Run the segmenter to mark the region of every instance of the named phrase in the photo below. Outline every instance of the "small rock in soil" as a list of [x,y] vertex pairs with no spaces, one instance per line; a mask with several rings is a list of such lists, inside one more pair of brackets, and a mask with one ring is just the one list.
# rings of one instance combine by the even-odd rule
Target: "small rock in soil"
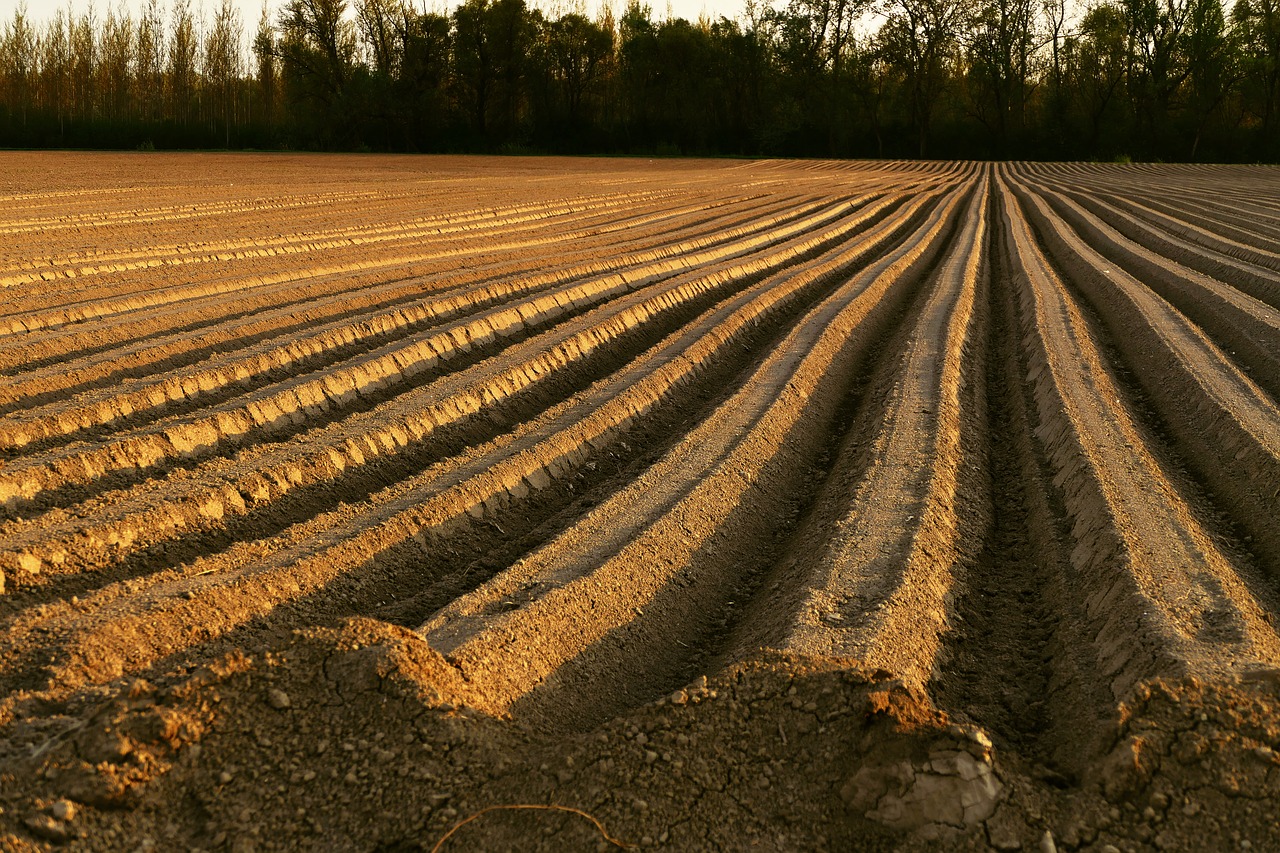
[[64,823],[56,820],[49,815],[41,814],[27,818],[23,823],[31,833],[39,838],[56,843],[64,843],[70,840],[74,834],[71,827]]
[[56,819],[62,821],[70,821],[74,820],[77,814],[77,809],[74,803],[68,800],[63,799],[55,802],[50,808],[50,814]]

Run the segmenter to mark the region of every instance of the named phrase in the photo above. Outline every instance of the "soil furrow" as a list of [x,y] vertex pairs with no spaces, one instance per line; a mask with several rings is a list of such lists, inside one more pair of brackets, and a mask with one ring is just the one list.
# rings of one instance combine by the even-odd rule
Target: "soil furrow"
[[1033,195],[1025,195],[1027,212],[1054,256],[1106,324],[1119,350],[1137,371],[1153,405],[1170,424],[1178,441],[1189,450],[1186,461],[1209,483],[1235,521],[1263,544],[1257,551],[1270,572],[1280,578],[1280,532],[1270,521],[1275,504],[1275,483],[1280,481],[1280,411],[1265,393],[1175,308],[1135,279],[1097,255],[1054,217],[1043,200]]
[[929,690],[939,705],[956,717],[972,721],[990,733],[1005,759],[1026,762],[1032,774],[1058,785],[1078,783],[1106,747],[1114,698],[1109,684],[1097,677],[1097,659],[1088,653],[1094,637],[1077,594],[1079,587],[1070,558],[1071,527],[1047,455],[1036,437],[1039,427],[1035,402],[1023,379],[1031,372],[1020,342],[1022,325],[1015,300],[1015,271],[998,201],[993,198],[989,247],[993,285],[988,292],[991,329],[987,340],[985,422],[989,430],[982,469],[990,473],[991,522],[978,555],[951,608],[952,618]]
[[[662,301],[664,293],[692,288],[693,292],[724,286],[743,275],[761,272],[818,250],[864,225],[867,215],[846,216],[848,205],[840,205],[787,228],[774,239],[759,241],[770,248],[755,255],[710,250],[655,268],[642,268],[578,284],[519,303],[504,305],[429,334],[400,341],[339,368],[299,377],[230,402],[192,419],[174,418],[86,451],[74,446],[63,452],[17,460],[0,475],[0,498],[10,507],[21,507],[41,495],[92,482],[112,473],[127,472],[132,476],[212,454],[227,446],[261,439],[264,434],[290,435],[301,424],[326,422],[364,399],[372,403],[392,394],[415,377],[472,350],[513,335],[521,335],[567,315],[632,292],[644,295],[655,281],[661,283],[652,299]],[[676,277],[670,285],[662,282],[664,275],[699,263],[707,264],[713,270],[688,281]],[[596,346],[589,333],[573,349],[587,353]],[[722,257],[734,259],[717,268],[712,262]],[[617,311],[626,310],[628,301],[621,299]]]
[[[626,263],[630,252],[660,250],[671,242],[668,232],[651,233],[647,228],[620,241],[615,234],[575,241],[575,251],[558,253],[558,263],[530,266],[530,257],[513,261],[510,257],[477,258],[464,270],[448,264],[422,262],[401,258],[395,279],[388,283],[383,262],[367,264],[367,273],[353,268],[337,272],[326,266],[308,270],[295,265],[277,274],[257,276],[262,286],[254,290],[251,299],[246,294],[202,300],[182,312],[169,308],[131,315],[127,322],[85,331],[76,328],[57,334],[46,334],[6,352],[0,346],[0,365],[24,379],[26,373],[40,367],[55,368],[73,354],[83,357],[97,354],[116,355],[126,346],[148,347],[159,333],[190,341],[194,330],[201,331],[200,339],[210,338],[212,343],[225,346],[236,341],[236,337],[221,337],[242,318],[254,323],[262,312],[277,311],[288,317],[322,322],[328,315],[315,312],[334,300],[357,307],[386,287],[410,287],[409,298],[421,293],[420,288],[443,289],[531,274],[544,275],[556,272],[567,279],[608,269],[607,263]],[[691,235],[715,238],[715,231],[697,229]],[[150,362],[135,363],[135,370],[152,366]],[[773,205],[763,204],[763,213],[772,213]],[[738,222],[726,229],[732,231],[748,222]],[[601,251],[600,239],[604,240],[608,251]],[[622,260],[613,259],[621,250]],[[732,239],[732,232],[721,239]]]
[[[439,612],[420,630],[457,667],[480,705],[499,713],[532,713],[550,707],[591,720],[653,695],[668,684],[663,658],[682,657],[674,641],[706,632],[705,617],[732,591],[758,537],[772,536],[768,520],[801,486],[806,457],[816,455],[840,395],[829,390],[847,384],[849,367],[880,323],[889,319],[945,242],[959,217],[959,191],[922,226],[919,238],[858,275],[808,317],[743,388],[661,462],[555,542]],[[586,687],[608,671],[614,684],[625,671],[627,684],[621,694],[603,695]],[[601,529],[612,533],[600,542]]]
[[[20,417],[10,417],[0,422],[0,443],[18,447],[44,436],[67,434],[86,428],[111,423],[147,409],[163,407],[195,397],[203,398],[225,386],[235,385],[238,391],[252,390],[254,377],[274,372],[299,373],[305,360],[314,360],[330,349],[354,356],[372,350],[379,341],[395,340],[435,323],[517,298],[523,294],[541,291],[560,282],[571,282],[606,269],[624,273],[629,268],[639,275],[656,274],[663,266],[634,266],[652,257],[675,256],[719,244],[723,251],[733,251],[743,245],[732,242],[754,231],[758,233],[794,218],[791,211],[761,220],[741,229],[718,229],[708,238],[683,240],[641,253],[633,252],[616,259],[597,259],[590,263],[537,273],[519,270],[502,275],[486,274],[491,284],[452,291],[449,295],[402,303],[392,312],[342,321],[329,327],[310,328],[307,335],[293,336],[282,343],[274,341],[246,354],[238,353],[202,364],[196,371],[186,364],[167,379],[157,376],[122,394],[118,388],[106,389],[98,395],[101,399],[78,397],[73,408],[64,404],[23,411]],[[422,284],[414,283],[412,291],[421,292]]]
[[986,321],[980,296],[986,286],[988,180],[985,176],[968,203],[964,227],[937,272],[935,287],[899,363],[888,374],[889,386],[882,415],[860,437],[864,472],[848,497],[845,512],[828,533],[819,553],[804,561],[809,575],[794,587],[800,598],[785,604],[790,617],[778,644],[797,653],[855,658],[891,672],[919,689],[930,679],[948,618],[947,603],[975,555],[971,551],[989,515],[989,497],[977,487],[971,442],[982,439],[974,401],[981,388],[978,344]]
[[1280,647],[1263,609],[1243,585],[1229,559],[1221,552],[1169,482],[1120,399],[1085,322],[1038,246],[1020,206],[1001,180],[1000,192],[1018,281],[1023,342],[1027,351],[1039,422],[1039,438],[1049,457],[1073,526],[1071,562],[1083,591],[1087,616],[1096,630],[1093,646],[1101,676],[1109,681],[1115,699],[1122,699],[1142,678],[1242,669],[1275,659]]
[[[634,422],[703,370],[701,366],[724,352],[753,324],[760,311],[774,310],[876,248],[867,244],[761,288],[755,299],[739,307],[728,305],[716,313],[728,315],[714,325],[695,324],[667,342],[668,354],[654,353],[603,385],[584,402],[571,401],[512,433],[392,489],[375,508],[328,530],[322,523],[305,525],[267,557],[253,557],[257,546],[234,548],[208,562],[137,585],[137,581],[109,588],[86,604],[68,608],[71,614],[94,605],[87,620],[96,628],[66,632],[68,643],[101,659],[109,646],[118,650],[105,669],[83,670],[83,652],[70,651],[58,666],[55,684],[66,685],[107,675],[143,654],[146,636],[165,637],[177,620],[190,624],[188,643],[234,627],[292,598],[331,582],[336,575],[359,568],[397,543],[419,543],[423,548],[469,527],[473,515],[483,517],[571,475],[597,451],[619,439]],[[138,621],[111,618],[139,606],[148,601],[147,614]],[[203,607],[220,614],[219,621],[189,620],[190,612]],[[9,625],[9,636],[16,638],[32,628],[22,621]],[[108,643],[103,637],[121,638],[133,633],[132,644]],[[896,227],[879,238],[880,242],[899,233]],[[31,674],[16,677],[19,684],[30,680]],[[154,654],[172,653],[168,647]]]
[[1280,312],[1206,276],[1195,273],[1126,239],[1070,200],[1049,190],[1039,189],[1036,193],[1052,205],[1054,212],[1070,224],[1078,236],[1093,248],[1150,288],[1195,322],[1221,346],[1229,352],[1255,382],[1269,393],[1273,401],[1280,397]]

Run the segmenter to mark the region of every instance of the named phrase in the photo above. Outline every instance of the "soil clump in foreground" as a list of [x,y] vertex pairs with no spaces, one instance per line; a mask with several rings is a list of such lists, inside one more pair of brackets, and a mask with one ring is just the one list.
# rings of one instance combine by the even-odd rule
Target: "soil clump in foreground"
[[1280,768],[1277,673],[1230,685],[1160,683],[1144,686],[1122,712],[1103,760],[1082,780],[1007,758],[980,728],[951,720],[886,673],[865,671],[853,662],[767,654],[690,685],[585,734],[490,718],[464,705],[467,686],[451,678],[448,665],[411,633],[360,619],[339,630],[311,630],[255,660],[240,655],[160,683],[125,680],[64,707],[21,707],[10,729],[0,793],[3,848],[271,850],[302,849],[429,850],[467,817],[492,809],[455,830],[440,849],[530,850],[615,849],[588,815],[616,841],[641,848],[798,850],[1027,849],[1104,850],[1198,850],[1215,837],[1239,849],[1276,849],[1280,839],[1272,808]]

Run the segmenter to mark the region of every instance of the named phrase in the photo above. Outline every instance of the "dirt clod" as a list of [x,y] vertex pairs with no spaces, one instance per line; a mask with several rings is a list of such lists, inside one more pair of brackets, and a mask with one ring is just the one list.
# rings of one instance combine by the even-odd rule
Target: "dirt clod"
[[74,829],[65,822],[47,814],[37,814],[24,819],[24,826],[36,837],[59,844],[66,843],[75,837]]

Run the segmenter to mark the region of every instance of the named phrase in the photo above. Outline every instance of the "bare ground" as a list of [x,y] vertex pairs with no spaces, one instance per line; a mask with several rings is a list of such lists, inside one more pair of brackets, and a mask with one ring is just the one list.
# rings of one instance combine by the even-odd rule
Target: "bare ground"
[[1120,850],[1280,849],[1280,582],[1280,254],[1280,172],[1242,167],[538,160],[467,158],[11,154],[3,182],[0,341],[0,848],[271,850],[791,849]]

